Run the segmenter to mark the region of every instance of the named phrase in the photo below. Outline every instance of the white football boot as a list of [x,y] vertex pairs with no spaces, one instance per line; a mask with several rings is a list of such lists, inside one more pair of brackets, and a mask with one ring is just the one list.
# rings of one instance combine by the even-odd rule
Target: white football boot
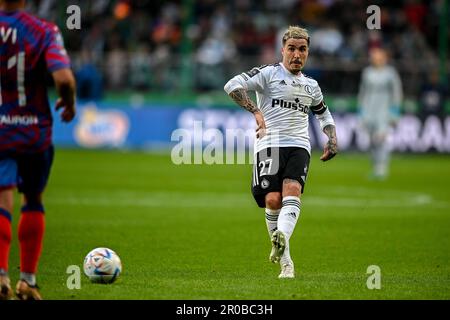
[[292,262],[287,264],[281,265],[281,272],[278,277],[279,278],[281,279],[286,278],[295,278],[294,264]]
[[276,263],[280,262],[281,256],[283,255],[286,245],[286,241],[285,236],[280,230],[276,230],[272,235],[271,241],[272,243],[272,249],[269,258],[271,262]]

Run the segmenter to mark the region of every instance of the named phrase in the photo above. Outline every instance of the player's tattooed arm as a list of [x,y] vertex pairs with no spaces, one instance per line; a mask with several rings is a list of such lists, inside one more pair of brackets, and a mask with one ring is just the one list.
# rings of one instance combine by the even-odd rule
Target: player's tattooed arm
[[323,161],[327,161],[333,158],[337,153],[337,141],[336,130],[334,125],[326,125],[323,130],[326,135],[327,135],[329,140],[328,141],[324,148],[324,152],[320,159]]
[[254,102],[251,100],[247,93],[245,89],[236,89],[229,94],[232,99],[239,105],[248,111],[252,113],[254,113],[258,111],[258,109]]
[[255,118],[257,124],[256,133],[257,138],[261,138],[266,135],[266,128],[264,118],[261,112],[250,98],[247,93],[245,89],[236,89],[229,94],[232,99],[239,105],[248,111],[254,114]]

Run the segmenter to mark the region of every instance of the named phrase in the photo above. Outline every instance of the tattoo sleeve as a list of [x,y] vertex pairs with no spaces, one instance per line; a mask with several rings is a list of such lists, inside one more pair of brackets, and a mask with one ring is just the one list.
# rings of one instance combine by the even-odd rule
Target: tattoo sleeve
[[228,95],[236,102],[236,103],[248,111],[252,113],[254,113],[259,110],[258,109],[254,102],[251,100],[247,93],[245,89],[237,89],[233,91]]
[[324,127],[323,132],[327,135],[329,139],[327,145],[328,148],[331,153],[336,154],[337,152],[337,139],[335,126],[330,124]]

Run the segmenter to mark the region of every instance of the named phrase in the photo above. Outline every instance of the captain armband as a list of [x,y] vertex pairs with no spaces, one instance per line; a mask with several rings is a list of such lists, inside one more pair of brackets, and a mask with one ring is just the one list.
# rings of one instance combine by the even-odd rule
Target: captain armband
[[316,106],[311,106],[310,108],[313,114],[318,115],[320,115],[324,113],[328,108],[324,101],[322,101]]

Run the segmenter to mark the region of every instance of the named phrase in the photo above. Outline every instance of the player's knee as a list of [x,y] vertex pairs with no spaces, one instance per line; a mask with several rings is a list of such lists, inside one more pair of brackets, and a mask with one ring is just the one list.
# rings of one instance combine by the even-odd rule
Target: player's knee
[[24,196],[24,204],[28,206],[41,206],[42,204],[42,194],[40,193],[25,193]]
[[13,195],[14,197],[14,193],[13,189],[6,189],[1,191],[0,192],[0,208],[2,208],[6,210],[10,213],[12,213],[14,204],[14,200]]
[[301,184],[299,182],[295,181],[296,182],[291,182],[286,184],[283,188],[283,197],[286,196],[300,196],[302,188]]
[[266,195],[266,208],[273,209],[271,210],[276,210],[281,208],[281,194],[278,192],[274,193],[270,193]]

